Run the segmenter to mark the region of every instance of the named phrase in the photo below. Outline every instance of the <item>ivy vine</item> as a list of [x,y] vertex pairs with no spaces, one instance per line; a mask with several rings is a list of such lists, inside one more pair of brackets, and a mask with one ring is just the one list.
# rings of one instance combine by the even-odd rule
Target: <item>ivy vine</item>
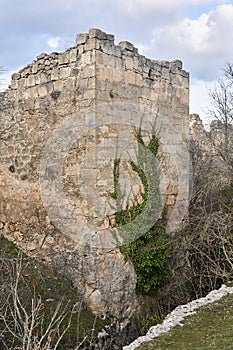
[[[137,291],[142,294],[150,294],[155,293],[158,288],[162,286],[168,281],[169,275],[168,263],[173,254],[173,249],[170,237],[166,233],[166,206],[162,214],[162,218],[156,221],[156,223],[143,235],[129,243],[120,246],[120,249],[126,259],[130,259],[134,266],[137,277]],[[142,215],[142,225],[145,218],[142,214],[148,198],[149,193],[149,189],[146,175],[144,170],[147,162],[145,155],[140,152],[140,147],[138,147],[138,152],[137,163],[130,161],[131,169],[137,173],[143,186],[144,190],[141,194],[143,201],[132,206],[128,206],[125,210],[121,209],[115,213],[115,222],[117,227],[121,227],[134,221],[140,215]],[[141,129],[136,130],[136,138],[138,145],[145,147],[156,157],[159,146],[159,141],[155,133],[153,133],[147,146],[145,144],[142,135]],[[114,162],[113,174],[114,176],[114,192],[110,195],[115,199],[119,198],[119,178],[120,174],[119,169],[120,163],[120,159],[116,158]],[[155,197],[155,201],[161,201],[159,191],[159,177],[156,173],[154,179],[156,190]]]

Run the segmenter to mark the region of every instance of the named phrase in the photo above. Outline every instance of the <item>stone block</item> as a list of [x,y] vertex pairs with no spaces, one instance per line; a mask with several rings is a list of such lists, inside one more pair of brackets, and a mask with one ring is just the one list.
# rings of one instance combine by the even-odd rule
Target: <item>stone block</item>
[[[109,59],[109,55],[105,54],[107,53],[102,53],[101,51],[100,61],[102,62],[102,65],[107,66],[108,66]],[[97,60],[97,65],[99,63]],[[101,70],[101,67],[100,68]]]
[[119,70],[123,72],[125,68],[125,61],[123,59],[116,57],[115,57],[114,61],[115,65],[115,69]]
[[10,87],[10,88],[14,90],[18,88],[18,80],[11,80]]
[[170,66],[170,62],[166,60],[162,60],[157,62],[163,67],[169,68]]
[[104,56],[107,54],[104,54],[104,53],[100,51],[96,51],[96,63],[97,65],[101,65],[104,64]]
[[101,45],[101,47],[104,53],[109,54],[107,55],[112,55],[114,52],[112,43],[108,41],[104,41]]
[[85,52],[77,58],[79,60],[77,61],[81,66],[90,65],[92,62],[92,52],[90,51],[86,52]]
[[26,81],[27,87],[30,87],[35,86],[36,82],[35,76],[34,75],[30,75],[27,79]]
[[89,38],[85,44],[85,51],[90,51],[94,49],[98,49],[100,46],[99,41],[97,39],[93,38]]
[[105,62],[106,60],[106,66],[113,68],[115,68],[116,64],[116,58],[114,56],[110,55],[106,55]]
[[70,50],[69,55],[69,61],[72,62],[76,62],[77,56],[77,50],[78,49],[74,48]]
[[39,73],[35,75],[35,84],[38,85],[40,84],[40,73]]
[[39,68],[37,62],[34,61],[32,65],[32,73],[35,74],[37,73]]
[[104,32],[98,29],[92,28],[89,31],[89,38],[97,38],[101,40],[106,40],[107,38],[107,34]]
[[77,81],[75,77],[71,77],[71,76],[67,78],[65,82],[67,87],[68,87],[70,92],[71,92],[75,89],[76,85],[76,81]]
[[134,46],[133,44],[127,41],[122,41],[121,43],[120,41],[118,45],[122,48],[120,49],[125,50],[133,52],[138,52],[138,51]]
[[104,67],[100,70],[98,77],[99,75],[99,79],[101,80],[108,81],[112,81],[113,79],[112,80],[113,74],[113,70],[112,68]]
[[27,111],[33,110],[34,104],[34,100],[31,99],[31,98],[29,90],[31,89],[28,89],[29,94],[29,98],[26,100],[25,101],[24,106],[24,110]]
[[68,64],[69,62],[69,52],[64,52],[66,53],[60,54],[58,59],[59,65],[61,65]]
[[113,55],[119,58],[123,57],[122,56],[122,50],[120,46],[118,45],[116,46],[115,44],[113,47]]
[[27,65],[24,69],[22,69],[21,73],[21,77],[26,77],[30,74],[31,74],[32,65],[31,67],[31,65]]
[[80,70],[78,68],[74,67],[72,67],[71,70],[71,75],[76,77],[77,76],[79,75]]
[[136,81],[136,73],[133,72],[129,70],[127,72],[126,70],[125,77],[125,81],[128,85],[129,84],[135,85]]
[[129,70],[133,70],[134,66],[134,59],[131,57],[126,57],[125,62],[125,68]]
[[48,94],[48,92],[46,84],[44,84],[38,87],[38,96],[41,97],[46,97]]
[[189,73],[183,70],[181,70],[180,74],[185,78],[189,79],[187,78],[189,78]]
[[[47,74],[43,72],[41,73],[39,73],[39,84],[44,84],[48,82],[49,80],[49,78]],[[36,77],[36,81],[37,83],[37,79]]]
[[82,69],[82,77],[83,79],[87,79],[95,76],[95,70],[93,66],[89,66],[88,68],[88,66]]
[[162,70],[162,78],[166,80],[170,80],[170,71],[167,67],[163,67]]
[[29,92],[29,97],[32,99],[36,99],[38,96],[38,90],[36,86],[32,87],[30,87]]
[[112,72],[112,81],[115,82],[123,82],[123,78],[124,76],[122,72],[123,71],[117,70],[114,69]]
[[21,78],[21,74],[19,73],[14,73],[11,77],[12,80],[19,80]]
[[115,39],[114,35],[110,34],[107,34],[107,40],[114,43],[114,39]]
[[153,101],[158,101],[159,97],[159,91],[155,89],[150,89],[150,91],[148,91],[149,95],[147,95],[151,97],[149,98]]
[[140,60],[139,56],[134,56],[133,59],[133,69],[136,71],[140,70]]
[[86,33],[80,33],[82,34],[78,34],[76,38],[76,44],[79,45],[86,43],[86,42],[89,37],[90,36]]
[[25,88],[26,86],[26,79],[24,78],[20,78],[22,79],[18,80],[18,87],[21,88]]
[[84,45],[79,45],[77,52],[77,55],[76,61],[78,61],[78,57],[80,57],[78,55],[81,55],[85,50],[85,45],[83,44]]
[[41,54],[37,56],[37,60],[42,60],[47,57],[47,54],[45,53],[41,53]]
[[182,65],[182,61],[178,60],[173,60],[173,62],[172,60],[170,64],[172,68],[172,65],[174,68],[174,66],[180,69],[182,69],[183,63]]
[[51,75],[51,81],[54,81],[59,79],[59,69],[58,68],[54,68],[53,70],[52,68]]
[[60,68],[60,77],[61,79],[65,79],[70,76],[70,69],[71,68],[67,67],[62,68],[64,67]]
[[143,82],[143,80],[141,74],[137,73],[135,75],[135,84],[138,86],[142,86]]

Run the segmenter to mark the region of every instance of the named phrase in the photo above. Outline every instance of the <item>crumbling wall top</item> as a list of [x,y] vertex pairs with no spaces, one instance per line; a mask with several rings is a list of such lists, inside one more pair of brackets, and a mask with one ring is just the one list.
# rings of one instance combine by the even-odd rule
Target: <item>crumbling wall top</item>
[[[54,52],[50,54],[42,53],[30,64],[21,69],[16,73],[12,75],[12,79],[10,87],[17,90],[20,86],[25,88],[45,83],[49,81],[57,80],[58,75],[53,73],[58,67],[75,65],[80,59],[81,55],[94,50],[98,50],[103,53],[117,58],[126,59],[129,57],[134,59],[133,65],[134,71],[139,72],[147,70],[150,73],[151,77],[160,75],[165,79],[169,79],[169,74],[177,74],[188,79],[189,75],[183,68],[181,60],[174,60],[170,62],[165,60],[156,60],[150,59],[138,53],[138,49],[131,43],[127,41],[120,41],[117,46],[114,42],[114,35],[106,33],[98,29],[91,28],[88,33],[78,34],[76,40],[76,46],[68,49],[65,52],[61,53]],[[41,77],[36,77],[37,74],[42,72],[50,76],[47,80],[45,76]],[[28,77],[32,75],[32,78],[18,84],[17,81]],[[71,76],[73,72],[67,71],[62,74],[67,74]],[[88,63],[92,63],[90,59]]]

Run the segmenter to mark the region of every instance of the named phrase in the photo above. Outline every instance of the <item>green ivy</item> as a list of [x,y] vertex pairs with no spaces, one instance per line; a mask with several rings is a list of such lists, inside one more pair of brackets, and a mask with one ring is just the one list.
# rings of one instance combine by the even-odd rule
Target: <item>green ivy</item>
[[170,238],[165,235],[165,230],[161,222],[157,222],[155,226],[150,229],[146,234],[127,245],[120,247],[121,252],[123,253],[126,259],[130,259],[134,266],[137,277],[137,291],[142,294],[151,294],[166,283],[169,277],[168,261],[169,261],[173,254],[173,249]]
[[[162,215],[162,219],[158,220],[155,225],[142,236],[132,241],[131,243],[121,246],[120,249],[126,259],[130,259],[134,266],[137,277],[137,291],[142,294],[151,294],[166,283],[169,277],[168,263],[173,254],[173,250],[171,240],[166,234],[166,208],[165,208]],[[141,194],[144,202],[135,204],[134,206],[128,207],[124,210],[118,210],[115,215],[116,225],[118,228],[134,221],[142,212],[146,204],[148,196],[148,185],[146,176],[144,171],[146,160],[143,154],[138,151],[138,164],[132,161],[130,162],[132,170],[138,174],[145,191]],[[136,134],[136,138],[139,145],[143,145],[156,157],[159,147],[159,141],[155,134],[153,134],[148,145],[145,145],[140,128]],[[114,163],[114,192],[111,196],[116,199],[119,195],[118,191],[119,169],[120,159],[116,159]],[[159,190],[159,181],[158,176],[155,175],[155,185],[156,189],[155,200],[160,201]],[[142,217],[142,226],[144,218],[146,221],[146,218]]]
[[116,158],[114,161],[113,176],[114,174],[114,192],[110,193],[110,195],[113,199],[117,199],[118,197],[118,186],[119,176],[119,172],[120,158]]

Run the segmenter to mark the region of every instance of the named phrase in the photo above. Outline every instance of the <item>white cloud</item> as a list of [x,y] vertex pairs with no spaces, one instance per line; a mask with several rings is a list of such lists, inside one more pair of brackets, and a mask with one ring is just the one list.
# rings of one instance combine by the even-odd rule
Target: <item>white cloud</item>
[[128,7],[129,12],[139,11],[147,9],[150,10],[152,9],[157,10],[165,9],[169,13],[172,7],[172,9],[176,8],[176,9],[180,6],[189,4],[194,5],[203,5],[215,2],[214,0],[165,0],[167,1],[161,0],[128,0],[128,1],[124,3],[127,4],[127,9]]
[[58,47],[61,41],[61,38],[57,36],[58,37],[51,37],[47,39],[47,43],[49,46],[50,47],[53,49],[59,48]]
[[213,80],[218,73],[218,70],[229,61],[233,61],[233,47],[231,43],[233,42],[233,4],[224,4],[209,12],[201,14],[197,19],[184,18],[164,27],[160,31],[156,31],[151,42],[151,52],[156,52],[168,59],[174,58],[179,58],[183,60],[187,68],[192,67],[192,71],[197,78]]
[[[142,24],[140,29],[143,30],[149,26],[154,25],[159,25],[173,21],[173,18],[176,18],[179,7],[174,0],[155,0],[157,1],[151,0],[127,0],[129,1],[121,0],[117,0],[118,7],[122,15],[127,17],[131,20],[137,21]],[[179,2],[184,0],[178,0]]]
[[211,34],[211,27],[215,25],[211,21],[209,24],[209,15],[203,14],[196,20],[192,20],[187,18],[176,24],[167,28],[166,30],[165,37],[166,39],[173,38],[173,45],[176,45],[177,48],[182,47],[187,49],[191,52],[199,53],[204,52],[208,49],[208,44]]
[[199,114],[199,115],[203,121],[204,124],[207,125],[211,122],[210,121],[207,115],[208,113],[207,109],[210,101],[209,96],[209,91],[214,88],[214,86],[215,82],[211,82],[207,83],[206,81],[194,79],[191,79],[190,86],[190,114],[195,113]]
[[181,1],[184,3],[188,3],[192,5],[202,5],[212,3],[215,1],[213,0],[188,0],[186,1]]
[[[165,35],[167,39],[171,38],[173,42],[177,47],[181,47],[195,53],[209,53],[215,51],[217,54],[221,47],[224,51],[232,50],[229,45],[233,38],[233,5],[220,5],[217,9],[206,14],[202,14],[199,18],[193,20],[186,18],[180,22],[170,26],[165,29]],[[231,39],[228,43],[227,39]]]
[[217,3],[220,4],[225,4],[232,3],[232,0],[217,0]]

